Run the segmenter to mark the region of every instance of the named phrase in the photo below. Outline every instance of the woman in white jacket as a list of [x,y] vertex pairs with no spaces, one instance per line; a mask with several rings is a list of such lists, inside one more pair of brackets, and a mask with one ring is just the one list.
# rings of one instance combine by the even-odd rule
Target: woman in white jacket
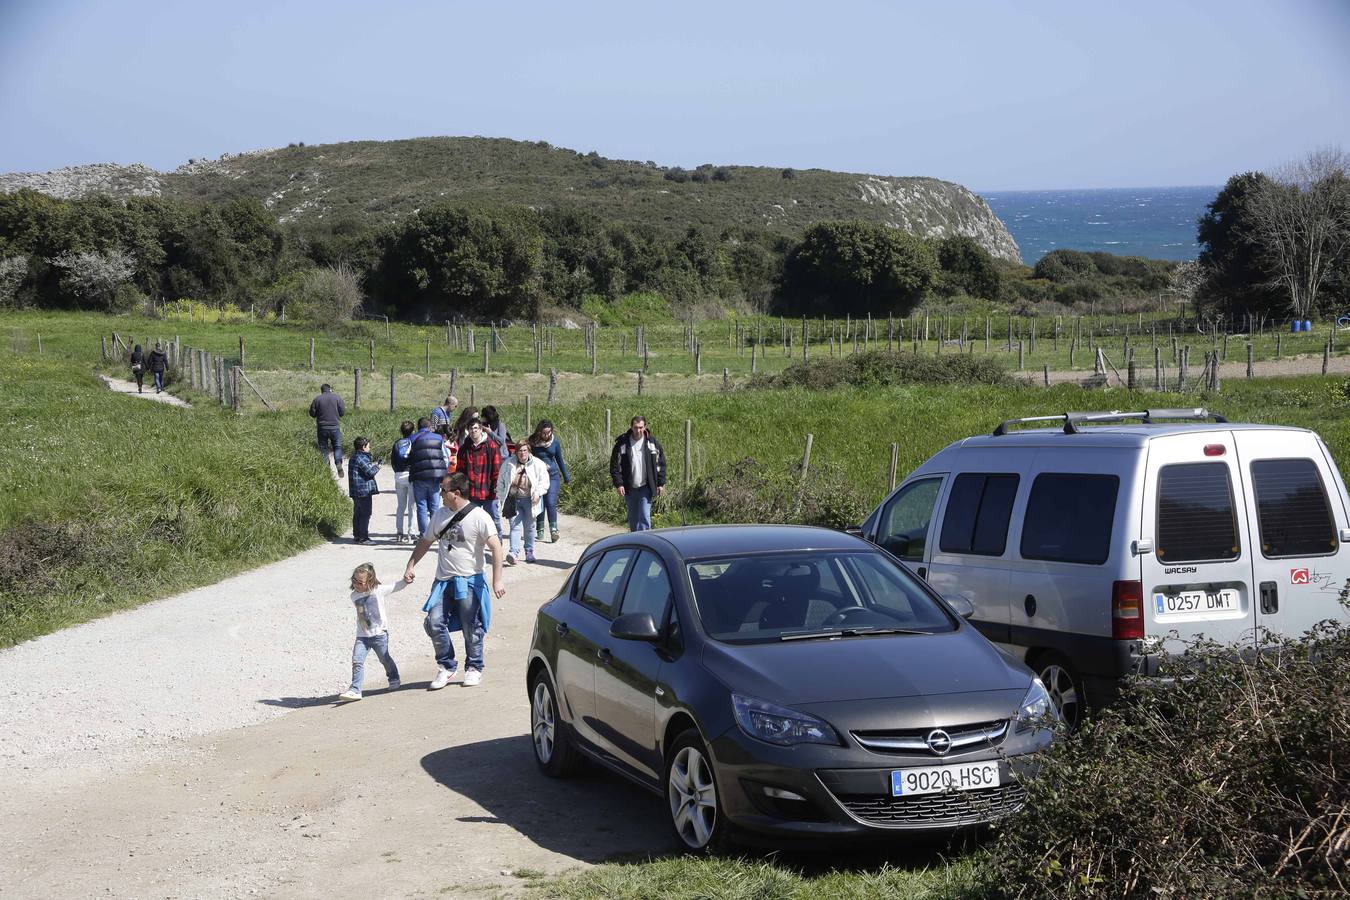
[[[549,488],[550,478],[547,466],[539,460],[534,458],[528,441],[523,441],[515,447],[511,457],[501,465],[496,495],[507,508],[514,502],[514,512],[509,516],[510,524],[509,551],[504,562],[509,566],[515,565],[521,550],[522,535],[524,540],[525,562],[535,563],[534,547],[536,535],[534,524],[535,518],[542,510],[544,496]],[[505,508],[502,517],[507,518]]]

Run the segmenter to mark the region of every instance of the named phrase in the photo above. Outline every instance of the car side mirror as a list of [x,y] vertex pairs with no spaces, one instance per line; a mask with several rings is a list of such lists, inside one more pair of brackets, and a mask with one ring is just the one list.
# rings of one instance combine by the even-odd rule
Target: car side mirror
[[646,612],[625,614],[618,617],[611,623],[610,636],[618,639],[636,641],[657,642],[660,638],[660,634],[651,614]]
[[972,602],[967,598],[960,594],[949,594],[942,597],[954,611],[963,618],[969,620],[975,615],[975,608]]
[[850,535],[861,538],[863,537],[862,525],[852,525],[844,528],[844,532]]

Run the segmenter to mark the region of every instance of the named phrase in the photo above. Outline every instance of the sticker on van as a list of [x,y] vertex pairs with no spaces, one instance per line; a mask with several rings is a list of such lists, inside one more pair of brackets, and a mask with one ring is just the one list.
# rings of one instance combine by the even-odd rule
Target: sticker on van
[[1306,568],[1290,569],[1291,584],[1296,585],[1306,585],[1310,583],[1310,570]]

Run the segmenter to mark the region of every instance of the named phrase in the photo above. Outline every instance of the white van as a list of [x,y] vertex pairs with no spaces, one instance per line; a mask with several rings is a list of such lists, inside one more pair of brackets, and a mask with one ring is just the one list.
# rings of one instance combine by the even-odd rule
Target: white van
[[[1023,658],[1041,677],[1070,724],[1076,724],[1086,707],[1111,700],[1123,675],[1155,673],[1158,649],[1175,650],[1197,637],[1253,646],[1270,633],[1296,636],[1320,620],[1346,617],[1339,599],[1350,578],[1350,498],[1326,446],[1316,433],[1300,428],[1231,423],[1202,409],[1078,413],[1004,421],[992,434],[958,440],[911,473],[864,521],[861,534],[900,558],[944,595],[962,595],[976,608],[972,620],[986,636]],[[1014,430],[1015,426],[1048,422],[1058,427]]]

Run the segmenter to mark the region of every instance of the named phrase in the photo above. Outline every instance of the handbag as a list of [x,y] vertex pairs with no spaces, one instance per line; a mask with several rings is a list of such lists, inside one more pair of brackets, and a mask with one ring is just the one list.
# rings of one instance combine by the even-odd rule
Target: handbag
[[517,512],[517,501],[515,496],[508,496],[503,503],[502,510],[502,517],[509,519],[514,518]]

